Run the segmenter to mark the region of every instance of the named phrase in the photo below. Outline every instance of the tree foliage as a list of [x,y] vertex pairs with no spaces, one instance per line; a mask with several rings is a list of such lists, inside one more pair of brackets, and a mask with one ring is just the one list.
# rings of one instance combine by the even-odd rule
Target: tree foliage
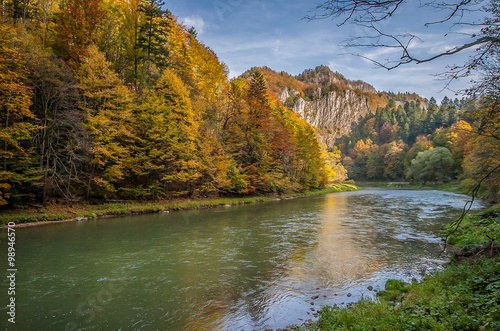
[[1,123],[0,132],[0,158],[2,162],[0,172],[0,205],[6,204],[14,186],[35,178],[30,178],[25,167],[20,167],[21,163],[29,161],[32,150],[29,142],[33,133],[38,128],[31,122],[35,117],[30,108],[32,102],[31,97],[33,93],[27,82],[27,73],[24,68],[24,61],[21,54],[15,29],[5,21],[0,21],[0,119]]
[[431,149],[418,153],[416,158],[411,163],[408,173],[409,177],[420,181],[424,184],[428,181],[447,181],[451,179],[452,169],[454,164],[454,160],[451,151],[445,147],[436,147],[438,148]]
[[280,193],[320,187],[335,179],[335,169],[339,170],[338,160],[328,167],[313,129],[302,119],[279,103],[268,92],[268,85],[263,75],[228,80],[226,67],[212,50],[197,39],[196,32],[186,27],[157,0],[92,0],[84,2],[71,0],[41,0],[37,2],[3,2],[0,24],[0,155],[2,163],[0,174],[0,205],[31,201],[45,203],[54,199],[78,200],[87,199],[134,199],[191,196]]
[[55,14],[56,22],[53,48],[58,55],[65,60],[71,60],[71,63],[77,63],[81,55],[85,54],[87,47],[96,42],[100,26],[106,15],[106,13],[100,0],[90,0],[86,1],[72,0],[62,0],[59,5],[59,11]]
[[[440,58],[448,58],[466,51],[472,51],[469,59],[463,63],[448,66],[446,71],[440,74],[449,82],[479,72],[479,77],[467,91],[470,100],[469,104],[477,103],[479,105],[464,110],[473,132],[470,136],[473,145],[481,151],[472,149],[464,155],[459,156],[459,161],[464,161],[463,185],[472,189],[476,183],[486,183],[489,197],[498,200],[499,164],[496,157],[499,137],[499,86],[500,8],[497,0],[461,1],[447,1],[425,0],[411,10],[427,11],[429,17],[438,17],[431,20],[419,22],[428,29],[445,26],[447,31],[443,38],[453,38],[453,46],[445,50],[440,50],[430,55],[422,55],[420,42],[425,41],[425,34],[418,35],[404,31],[390,31],[390,18],[404,15],[414,3],[406,0],[373,1],[355,0],[327,0],[317,5],[309,19],[318,19],[331,18],[336,21],[338,26],[352,24],[362,27],[358,33],[344,43],[346,47],[357,49],[381,48],[386,50],[383,60],[376,58],[368,58],[378,66],[391,70],[407,64],[430,62]],[[440,111],[430,118],[430,122],[437,122],[452,124],[458,120],[457,114],[448,114]],[[405,140],[413,141],[416,137],[415,130],[410,123],[405,123],[403,127]],[[444,134],[438,135],[436,142],[439,146],[445,143]],[[444,99],[441,108],[452,103],[449,99]],[[437,109],[435,101],[430,103],[430,110]],[[410,121],[418,120],[418,114],[414,112],[414,116]],[[412,17],[425,17],[411,13]],[[363,54],[355,54],[367,58]],[[392,124],[391,120],[383,120]]]

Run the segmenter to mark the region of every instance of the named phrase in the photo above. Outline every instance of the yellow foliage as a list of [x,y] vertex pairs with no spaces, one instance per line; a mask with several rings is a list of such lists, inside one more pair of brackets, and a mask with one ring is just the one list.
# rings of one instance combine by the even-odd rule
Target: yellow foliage
[[0,128],[0,155],[3,165],[3,170],[0,176],[0,205],[7,204],[7,199],[11,196],[9,192],[11,187],[9,183],[15,174],[11,168],[11,163],[16,162],[16,157],[25,154],[25,149],[22,143],[30,140],[32,132],[36,131],[38,127],[29,122],[35,118],[30,109],[31,103],[32,90],[25,82],[27,74],[24,68],[24,63],[18,46],[19,40],[14,26],[0,18],[0,121],[2,124]]

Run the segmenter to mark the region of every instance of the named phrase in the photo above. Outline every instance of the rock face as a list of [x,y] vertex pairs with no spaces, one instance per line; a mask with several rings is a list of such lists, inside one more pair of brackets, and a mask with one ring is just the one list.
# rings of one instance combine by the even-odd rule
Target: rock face
[[293,111],[301,116],[311,125],[316,128],[320,141],[326,144],[328,148],[332,148],[336,139],[350,132],[353,125],[357,124],[359,120],[369,114],[375,112],[370,108],[367,96],[348,89],[340,92],[334,91],[329,92],[318,100],[307,101],[300,97],[295,102],[293,106]]
[[377,94],[377,90],[371,85],[363,81],[358,81],[349,81],[348,85],[350,88],[359,90],[359,91],[368,93]]
[[301,93],[297,91],[292,89],[289,90],[289,89],[285,87],[281,87],[278,94],[278,99],[281,103],[285,103],[285,102],[289,97],[293,97]]
[[429,106],[428,101],[415,94],[403,93],[395,94],[391,92],[380,93],[371,85],[363,81],[346,79],[341,73],[332,71],[328,66],[321,65],[313,69],[306,69],[300,75],[292,76],[285,72],[278,73],[267,67],[253,68],[243,74],[242,77],[246,78],[250,77],[252,71],[258,70],[262,71],[269,81],[269,92],[287,107],[303,117],[309,124],[315,128],[318,138],[329,149],[333,148],[335,140],[349,134],[356,125],[365,117],[374,113],[377,107],[385,107],[390,100],[394,101],[396,106],[404,106],[406,102],[416,100],[421,103],[422,108],[427,110]]
[[[270,83],[269,90],[280,102],[302,116],[309,124],[315,128],[319,140],[329,148],[333,148],[335,140],[351,132],[353,127],[359,123],[361,119],[369,114],[373,113],[377,104],[374,100],[379,100],[379,94],[373,86],[363,81],[354,81],[346,78],[338,72],[334,72],[327,66],[322,65],[312,69],[308,69],[299,75],[293,76],[283,72],[278,73],[267,67],[260,68]],[[249,77],[253,68],[243,75],[243,77]]]

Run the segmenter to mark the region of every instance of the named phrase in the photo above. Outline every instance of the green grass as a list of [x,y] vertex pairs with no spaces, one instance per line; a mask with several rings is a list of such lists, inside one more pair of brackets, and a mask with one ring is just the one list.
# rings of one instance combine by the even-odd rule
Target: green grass
[[424,185],[420,183],[412,183],[412,184],[408,186],[413,189],[431,189],[448,191],[452,192],[459,193],[467,194],[468,193],[462,190],[457,182],[451,182],[449,183],[435,184],[429,183],[431,184],[426,184]]
[[[318,324],[308,330],[500,330],[500,257],[483,258],[461,263],[451,263],[442,272],[434,274],[421,283],[406,284],[396,280],[391,280],[386,283],[385,290],[378,293],[377,300],[363,299],[349,308],[325,307],[321,310]],[[500,205],[496,205],[465,219],[458,231],[450,236],[449,241],[458,248],[473,248],[500,238]]]
[[326,187],[322,189],[306,191],[301,193],[298,193],[291,196],[303,196],[320,195],[332,193],[351,191],[358,190],[358,189],[359,188],[354,185],[348,184],[337,184],[339,185],[335,185],[328,187]]
[[[500,203],[491,207],[479,212],[472,216],[466,216],[456,231],[448,238],[448,243],[459,248],[471,248],[481,246],[494,240],[498,244],[500,240]],[[445,236],[449,234],[451,230],[448,226],[443,233]]]
[[498,304],[498,296],[500,289],[500,261],[496,259],[482,261],[482,262],[472,266],[465,263],[448,266],[443,272],[434,275],[422,283],[399,285],[400,290],[392,288],[388,297],[384,290],[378,301],[363,299],[349,309],[332,307],[323,308],[320,313],[319,330],[477,330],[481,329],[492,330],[500,328],[500,308]]
[[[9,215],[0,215],[0,225],[6,225],[10,222],[17,223],[15,224],[45,221],[56,221],[79,217],[90,218],[95,218],[105,216],[116,216],[140,214],[155,213],[163,211],[169,211],[188,210],[210,208],[227,205],[249,204],[263,202],[271,200],[276,200],[277,196],[260,196],[258,197],[215,198],[217,199],[193,201],[186,201],[175,203],[168,203],[160,204],[153,202],[129,203],[107,203],[100,205],[85,206],[82,210],[71,214],[49,213],[43,209],[28,214],[20,212]],[[357,186],[346,184],[340,184],[318,190],[314,190],[281,196],[278,198],[297,197],[302,196],[315,195],[356,190]]]
[[[440,183],[441,184],[429,183],[423,184],[419,182],[413,182],[406,184],[404,180],[400,181],[383,181],[363,182],[359,182],[358,185],[362,188],[398,188],[411,190],[414,189],[431,189],[448,191],[457,193],[461,193],[468,194],[462,189],[461,189],[458,182]],[[405,184],[397,184],[401,182]]]

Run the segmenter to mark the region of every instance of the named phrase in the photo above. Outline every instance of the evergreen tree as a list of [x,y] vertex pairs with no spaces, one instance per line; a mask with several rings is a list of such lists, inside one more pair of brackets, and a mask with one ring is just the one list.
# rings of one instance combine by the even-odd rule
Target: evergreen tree
[[434,97],[430,97],[432,98],[429,101],[429,107],[430,109],[435,108],[437,108],[438,107],[436,99]]
[[143,13],[145,18],[143,24],[137,27],[138,31],[136,46],[140,51],[139,59],[145,63],[146,67],[146,73],[148,77],[151,75],[152,65],[153,64],[159,67],[166,67],[168,64],[167,31],[168,27],[168,21],[167,17],[171,14],[166,10],[162,9],[164,2],[160,0],[143,0],[138,10]]

